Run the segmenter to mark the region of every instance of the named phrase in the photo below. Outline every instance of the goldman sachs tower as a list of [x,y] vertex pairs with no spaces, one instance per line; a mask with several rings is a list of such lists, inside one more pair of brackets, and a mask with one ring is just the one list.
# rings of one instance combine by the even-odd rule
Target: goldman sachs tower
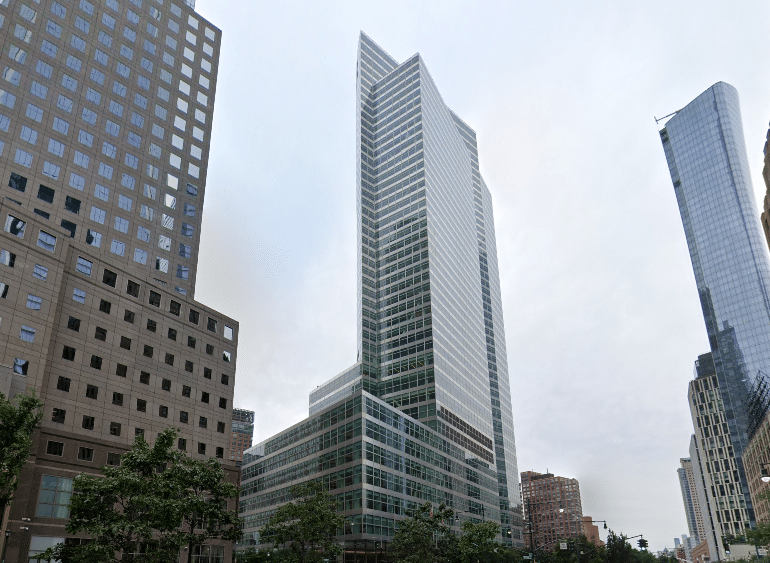
[[[358,55],[357,85],[358,193],[358,344],[364,387],[496,468],[502,524],[519,525],[520,496],[491,194],[480,174],[475,132],[446,106],[419,53],[400,64],[361,32]],[[410,389],[410,400],[398,399],[403,393],[403,382],[432,364],[435,380],[435,393],[421,394]]]

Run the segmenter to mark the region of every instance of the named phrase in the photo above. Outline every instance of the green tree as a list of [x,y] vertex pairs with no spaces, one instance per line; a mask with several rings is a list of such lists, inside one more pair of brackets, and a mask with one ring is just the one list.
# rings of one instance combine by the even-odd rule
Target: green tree
[[447,561],[450,556],[445,548],[454,544],[447,521],[454,516],[454,511],[443,504],[434,509],[430,503],[426,503],[414,511],[411,518],[405,519],[398,522],[394,537],[389,547],[388,554],[389,559],[401,563],[423,563]]
[[11,402],[0,392],[0,530],[3,530],[3,518],[6,508],[10,503],[17,488],[19,475],[26,461],[32,446],[32,434],[39,424],[42,416],[41,408],[43,404],[34,394],[30,395],[18,394]]
[[196,460],[173,448],[178,430],[169,427],[158,436],[154,446],[150,447],[141,435],[137,437],[131,450],[121,456],[121,463],[118,467],[106,466],[101,468],[103,475],[78,475],[73,484],[75,492],[70,501],[70,518],[66,528],[69,534],[86,533],[93,539],[78,546],[60,544],[46,551],[42,558],[65,559],[74,563],[107,563],[132,561],[138,563],[166,563],[177,560],[181,548],[187,546],[187,562],[191,561],[193,550],[209,539],[218,538],[235,542],[241,537],[240,522],[236,510],[226,510],[227,500],[237,497],[238,487],[225,481],[224,469],[216,459]]
[[273,541],[276,547],[280,544],[287,544],[283,554],[282,560],[293,563],[317,563],[340,554],[342,549],[335,539],[337,531],[344,526],[344,518],[336,512],[337,507],[335,498],[325,491],[322,484],[316,481],[311,481],[292,486],[290,490],[293,497],[298,500],[279,507],[266,525],[260,530],[260,535]]
[[475,523],[467,520],[462,524],[462,534],[459,540],[458,549],[461,563],[470,563],[489,562],[498,559],[498,551],[502,549],[501,544],[497,543],[496,538],[500,530],[500,525],[496,522],[488,521]]

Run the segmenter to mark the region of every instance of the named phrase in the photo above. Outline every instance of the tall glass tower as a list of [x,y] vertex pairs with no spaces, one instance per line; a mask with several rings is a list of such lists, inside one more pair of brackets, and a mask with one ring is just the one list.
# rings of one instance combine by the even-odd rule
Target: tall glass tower
[[[364,387],[497,468],[502,523],[519,524],[520,499],[491,196],[479,172],[476,133],[445,105],[419,53],[399,64],[362,32],[359,44],[357,82],[358,194],[359,352]],[[429,366],[435,379],[422,387],[403,383]]]
[[[737,91],[730,85],[720,82],[708,89],[670,119],[660,133],[684,227],[704,317],[720,393],[724,402],[724,420],[710,420],[711,424],[727,425],[733,452],[727,459],[731,472],[737,472],[746,506],[733,529],[739,530],[753,523],[750,497],[741,459],[757,413],[751,414],[753,390],[760,386],[770,372],[770,263],[753,192],[745,146]],[[720,483],[713,483],[715,490],[720,491]]]

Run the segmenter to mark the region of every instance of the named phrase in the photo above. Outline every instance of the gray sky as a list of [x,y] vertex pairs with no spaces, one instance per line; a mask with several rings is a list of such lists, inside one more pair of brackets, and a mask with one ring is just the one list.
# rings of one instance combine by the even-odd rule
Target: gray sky
[[767,39],[770,4],[765,1],[479,1],[391,2],[198,0],[198,11],[223,30],[223,35],[196,298],[241,322],[235,406],[256,410],[255,443],[307,417],[308,392],[356,360],[355,66],[358,32],[363,30],[400,62],[420,51],[446,103],[477,131],[481,171],[493,194],[513,402],[519,470],[549,471],[580,480],[584,512],[629,535],[644,534],[655,551],[688,532],[676,472],[680,457],[687,456],[692,427],[685,393],[695,358],[709,348],[676,202],[654,119],[682,107],[716,81],[730,82],[740,92],[748,152],[759,207],[763,198],[762,155],[770,112],[770,62]]

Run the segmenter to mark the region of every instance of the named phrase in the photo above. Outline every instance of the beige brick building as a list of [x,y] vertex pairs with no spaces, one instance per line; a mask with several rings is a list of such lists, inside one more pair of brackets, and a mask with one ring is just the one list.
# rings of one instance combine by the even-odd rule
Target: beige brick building
[[[222,458],[230,481],[238,481],[238,469],[225,458],[230,442],[238,331],[237,322],[193,300],[221,32],[194,11],[194,0],[0,0],[0,38],[3,44],[0,81],[0,352],[0,363],[17,374],[44,402],[43,421],[7,522],[6,561],[22,561],[64,538],[73,478],[81,472],[98,472],[101,465],[114,464],[140,433],[151,443],[168,426],[180,428],[178,448],[197,458]],[[213,544],[193,553],[193,560],[220,563],[230,560],[231,545]]]

